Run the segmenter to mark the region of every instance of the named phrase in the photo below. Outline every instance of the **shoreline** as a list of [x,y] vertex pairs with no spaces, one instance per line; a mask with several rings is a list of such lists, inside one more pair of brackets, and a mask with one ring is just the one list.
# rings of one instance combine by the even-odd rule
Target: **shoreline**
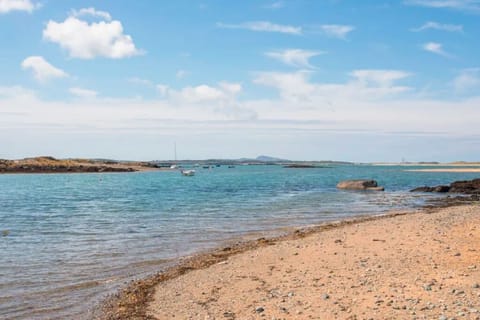
[[[156,288],[167,283],[178,282],[182,277],[186,277],[196,272],[209,273],[210,269],[228,263],[228,260],[254,253],[269,247],[275,247],[293,241],[300,241],[332,231],[336,232],[355,225],[369,226],[379,221],[392,221],[399,217],[404,217],[409,220],[416,215],[434,215],[445,210],[454,210],[473,207],[471,203],[461,204],[443,204],[432,206],[426,206],[416,210],[402,211],[393,211],[381,214],[363,216],[327,222],[317,225],[300,228],[292,228],[284,234],[270,238],[262,238],[246,241],[238,241],[230,246],[224,246],[182,258],[174,265],[165,270],[143,279],[132,281],[123,289],[106,299],[97,311],[94,318],[103,320],[122,319],[165,319],[152,315],[152,304],[154,304]],[[480,282],[480,276],[477,281]]]
[[476,167],[474,168],[446,168],[426,169],[408,169],[403,171],[408,172],[431,172],[436,173],[434,172],[447,173],[478,173],[480,172],[480,168]]
[[[437,204],[409,210],[394,210],[384,213],[369,215],[363,215],[339,220],[335,220],[304,227],[292,227],[273,230],[268,234],[283,232],[279,235],[263,237],[251,240],[245,240],[248,236],[223,241],[218,247],[179,258],[177,262],[163,270],[145,278],[133,280],[115,293],[107,297],[94,311],[94,319],[102,320],[125,319],[157,319],[148,314],[148,306],[152,301],[155,287],[165,282],[176,279],[192,271],[199,270],[206,270],[210,267],[224,262],[231,257],[254,251],[268,246],[272,246],[287,241],[298,240],[330,230],[340,229],[346,226],[393,218],[399,216],[411,215],[423,213],[430,213],[440,210],[450,204]],[[468,204],[456,204],[452,206],[468,206]]]

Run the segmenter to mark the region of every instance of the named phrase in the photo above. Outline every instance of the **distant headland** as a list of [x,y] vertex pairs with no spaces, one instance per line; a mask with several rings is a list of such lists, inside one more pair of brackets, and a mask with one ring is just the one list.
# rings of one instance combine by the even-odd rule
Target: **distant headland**
[[128,172],[143,171],[153,168],[148,162],[123,162],[111,160],[81,159],[58,159],[48,156],[38,157],[28,158],[17,160],[0,160],[0,173],[77,173],[122,172]]

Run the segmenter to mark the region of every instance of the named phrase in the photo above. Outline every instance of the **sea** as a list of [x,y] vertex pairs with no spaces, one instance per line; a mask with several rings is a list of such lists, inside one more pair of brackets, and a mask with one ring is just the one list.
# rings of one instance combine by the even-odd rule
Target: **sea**
[[[408,192],[413,187],[442,184],[479,177],[477,173],[410,172],[405,170],[429,167],[356,165],[333,165],[317,168],[286,168],[276,165],[251,165],[232,168],[224,166],[207,169],[198,168],[195,177],[184,177],[177,171],[158,171],[126,173],[80,174],[0,174],[0,319],[88,319],[108,295],[114,293],[133,279],[138,279],[165,269],[183,257],[220,246],[233,239],[274,235],[294,227],[309,226],[325,222],[358,216],[379,214],[394,210],[416,209],[439,195]],[[385,192],[357,192],[336,190],[336,185],[341,179],[374,179],[385,188]]]

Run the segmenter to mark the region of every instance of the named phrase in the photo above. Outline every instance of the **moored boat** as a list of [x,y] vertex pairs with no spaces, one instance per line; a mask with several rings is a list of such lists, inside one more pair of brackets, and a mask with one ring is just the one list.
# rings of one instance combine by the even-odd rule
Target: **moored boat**
[[189,170],[181,170],[181,174],[184,176],[194,176],[195,174],[195,170],[191,169],[187,169]]

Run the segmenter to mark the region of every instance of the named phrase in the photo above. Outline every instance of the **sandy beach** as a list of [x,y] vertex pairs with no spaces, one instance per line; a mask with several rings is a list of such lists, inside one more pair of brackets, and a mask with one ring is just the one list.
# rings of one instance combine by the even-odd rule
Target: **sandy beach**
[[346,221],[299,231],[282,238],[271,240],[260,239],[244,247],[223,248],[211,253],[198,256],[163,274],[140,282],[123,292],[122,302],[114,304],[107,318],[112,319],[340,319],[480,319],[480,208],[477,204],[426,210],[414,213],[391,214],[385,217],[366,218],[361,221]]
[[431,169],[413,169],[405,170],[403,171],[410,172],[435,172],[454,173],[476,173],[480,172],[480,168],[435,168]]

